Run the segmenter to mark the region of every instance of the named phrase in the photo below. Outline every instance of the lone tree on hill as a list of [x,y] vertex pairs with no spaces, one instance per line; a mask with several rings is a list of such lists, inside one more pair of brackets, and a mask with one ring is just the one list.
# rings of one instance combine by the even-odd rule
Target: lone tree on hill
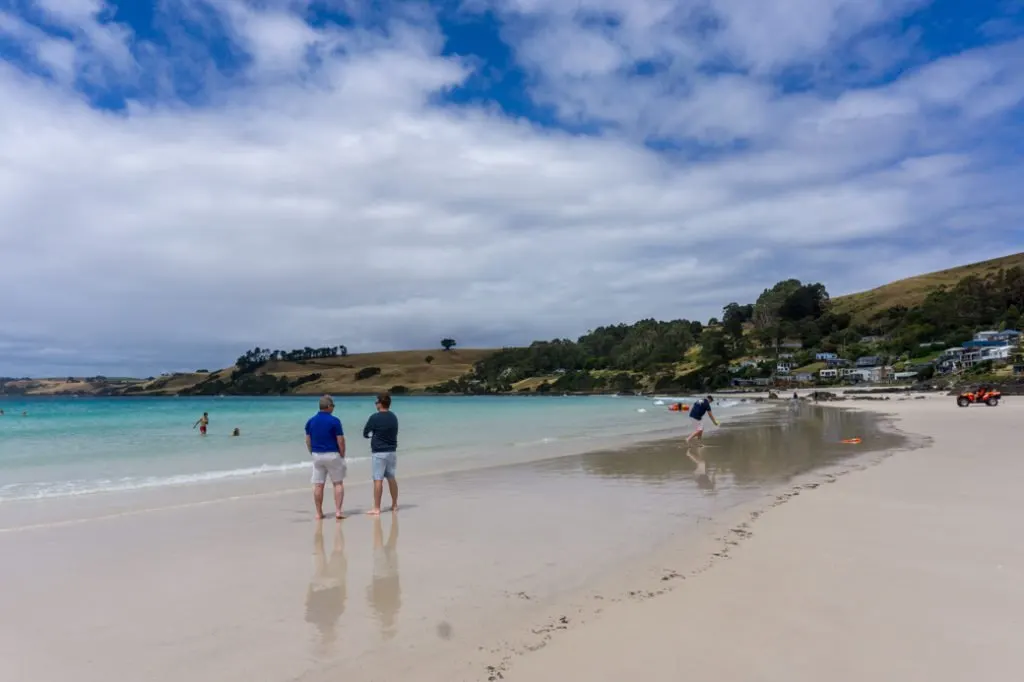
[[449,351],[458,344],[456,342],[453,338],[445,338],[440,341],[442,346],[445,351]]

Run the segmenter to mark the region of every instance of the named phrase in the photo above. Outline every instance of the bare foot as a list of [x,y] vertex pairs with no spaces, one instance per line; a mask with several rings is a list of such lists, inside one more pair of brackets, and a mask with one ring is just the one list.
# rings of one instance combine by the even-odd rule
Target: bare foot
[[379,516],[380,514],[380,509],[372,509],[366,512],[367,515],[375,516]]
[[345,514],[341,512],[337,512],[335,516],[336,520],[342,520],[346,518],[347,518]]
[[316,519],[318,520],[322,520],[326,517],[325,516],[322,512],[317,512],[316,515]]
[[392,513],[393,512],[397,512],[399,508],[397,504],[393,504],[391,508]]

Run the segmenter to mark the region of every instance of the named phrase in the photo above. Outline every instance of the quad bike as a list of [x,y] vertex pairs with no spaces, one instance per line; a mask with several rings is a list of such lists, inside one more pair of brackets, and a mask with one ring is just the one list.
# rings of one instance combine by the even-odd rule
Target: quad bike
[[965,392],[960,394],[957,398],[957,405],[960,407],[967,407],[973,404],[984,404],[988,406],[997,406],[1001,397],[1001,391],[993,390],[982,388],[974,392]]

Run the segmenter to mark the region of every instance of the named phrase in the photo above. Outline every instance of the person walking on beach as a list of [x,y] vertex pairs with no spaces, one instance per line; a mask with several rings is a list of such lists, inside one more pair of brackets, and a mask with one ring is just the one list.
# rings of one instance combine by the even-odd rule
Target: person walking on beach
[[343,480],[346,474],[347,468],[345,457],[346,445],[341,421],[333,415],[334,401],[330,395],[324,395],[319,400],[319,412],[307,421],[305,427],[305,440],[307,449],[312,458],[313,470],[311,482],[313,486],[313,497],[317,519],[324,519],[323,508],[324,490],[328,475],[333,483],[336,519],[340,520],[345,518],[342,512],[344,492]]
[[207,427],[209,422],[208,413],[204,412],[197,422],[193,426],[194,430],[198,424],[199,428],[200,434],[204,436],[207,434]]
[[714,398],[710,395],[705,398],[695,401],[690,410],[689,416],[693,423],[694,429],[690,436],[685,440],[688,445],[695,437],[702,446],[703,430],[703,424],[702,420],[705,414],[710,418],[712,422],[717,426],[719,425],[711,410],[711,404]]
[[379,395],[375,403],[377,411],[369,417],[363,431],[364,438],[371,438],[371,451],[374,503],[373,507],[367,514],[379,516],[383,491],[383,480],[387,480],[392,503],[392,511],[398,511],[398,486],[396,478],[398,423],[396,415],[390,411],[391,397],[387,392]]

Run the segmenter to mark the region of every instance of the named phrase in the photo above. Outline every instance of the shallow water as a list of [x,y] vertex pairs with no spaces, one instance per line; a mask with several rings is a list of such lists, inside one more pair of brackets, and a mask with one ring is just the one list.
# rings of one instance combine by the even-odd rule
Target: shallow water
[[[315,397],[226,398],[0,398],[6,416],[0,417],[0,502],[230,481],[306,470],[309,461],[304,445],[303,423],[318,409]],[[400,448],[404,472],[419,472],[491,465],[588,449],[611,438],[622,442],[679,428],[685,420],[649,399],[606,396],[584,397],[421,397],[396,397],[393,408],[400,419]],[[362,425],[374,409],[373,397],[337,397],[335,414],[341,419],[349,439],[350,457],[358,472],[367,467],[368,446],[361,436]],[[726,400],[719,410],[724,418],[753,408]],[[209,436],[201,437],[193,426],[203,411],[210,414]],[[235,426],[241,430],[241,437],[230,436]]]

